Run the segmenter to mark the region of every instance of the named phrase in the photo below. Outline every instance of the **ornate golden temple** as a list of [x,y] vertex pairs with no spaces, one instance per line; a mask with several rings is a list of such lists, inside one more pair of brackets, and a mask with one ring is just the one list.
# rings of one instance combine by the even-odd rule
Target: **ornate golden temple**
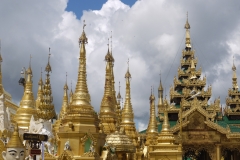
[[[126,83],[124,107],[121,109],[120,103],[121,97],[120,91],[116,96],[114,73],[114,66],[115,60],[113,56],[112,50],[109,46],[105,57],[106,64],[104,92],[100,106],[100,111],[98,115],[91,104],[91,98],[88,90],[86,66],[86,53],[85,44],[89,42],[83,26],[83,31],[79,39],[79,45],[80,49],[79,56],[78,76],[75,91],[71,90],[69,96],[67,81],[63,87],[63,95],[62,106],[57,120],[47,128],[50,120],[57,117],[55,112],[50,77],[51,68],[50,61],[50,51],[47,65],[45,69],[46,73],[46,78],[44,83],[42,80],[42,75],[39,81],[37,98],[34,99],[32,88],[32,77],[31,62],[28,69],[24,73],[20,83],[24,86],[24,93],[18,109],[14,118],[14,122],[18,125],[20,136],[24,133],[35,133],[46,134],[50,137],[45,146],[44,152],[46,160],[240,160],[240,92],[238,86],[237,79],[236,66],[232,63],[232,88],[227,91],[226,106],[222,109],[219,97],[214,103],[210,103],[212,87],[210,86],[206,87],[206,76],[202,76],[202,72],[201,68],[197,69],[197,59],[195,55],[195,50],[192,49],[190,33],[190,25],[187,18],[185,26],[185,48],[183,48],[178,70],[178,74],[173,80],[173,84],[170,89],[169,100],[163,97],[164,88],[160,79],[158,91],[158,99],[156,99],[152,90],[149,99],[150,116],[147,129],[139,132],[136,129],[134,121],[134,112],[131,101],[131,76],[129,64],[125,75]],[[6,149],[7,144],[0,142],[0,146],[2,151]],[[36,159],[43,159],[39,155]],[[26,156],[32,156],[26,153]]]

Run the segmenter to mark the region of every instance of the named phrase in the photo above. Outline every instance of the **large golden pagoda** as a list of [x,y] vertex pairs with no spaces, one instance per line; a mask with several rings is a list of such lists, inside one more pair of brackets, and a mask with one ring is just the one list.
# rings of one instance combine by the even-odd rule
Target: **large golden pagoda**
[[65,116],[61,118],[61,123],[57,134],[59,138],[58,145],[58,155],[60,155],[60,159],[64,159],[65,155],[68,155],[74,158],[75,160],[80,159],[99,159],[101,154],[101,146],[103,146],[105,142],[105,134],[103,134],[99,127],[99,121],[97,113],[94,110],[90,103],[90,96],[88,90],[86,76],[86,54],[85,45],[88,41],[84,29],[85,25],[84,23],[83,31],[81,37],[79,38],[80,52],[79,64],[77,84],[76,83],[75,93],[73,94],[72,101],[67,108]]
[[[123,107],[121,115],[122,115],[121,120],[121,125],[119,125],[125,129],[126,136],[127,135],[131,139],[135,147],[137,146],[137,134],[134,121],[134,114],[132,105],[131,100],[131,94],[130,89],[131,89],[130,85],[131,75],[129,71],[129,60],[128,62],[128,67],[127,71],[125,75],[126,83],[126,89],[125,100],[124,107]],[[137,156],[134,155],[132,154],[128,156],[130,157],[128,158],[132,159]]]
[[117,120],[116,113],[116,99],[114,86],[113,75],[113,69],[112,65],[113,61],[114,61],[112,56],[109,51],[109,47],[107,53],[105,57],[106,65],[105,86],[103,98],[101,104],[99,116],[100,121],[103,126],[103,132],[107,134],[115,132],[116,129],[115,126]]
[[23,96],[16,114],[14,117],[15,122],[18,124],[19,129],[26,131],[28,131],[31,117],[34,116],[36,116],[35,102],[34,97],[32,90],[32,71],[30,63],[29,66],[29,67],[26,71],[22,71],[24,76],[24,80],[22,84],[24,87],[24,91]]

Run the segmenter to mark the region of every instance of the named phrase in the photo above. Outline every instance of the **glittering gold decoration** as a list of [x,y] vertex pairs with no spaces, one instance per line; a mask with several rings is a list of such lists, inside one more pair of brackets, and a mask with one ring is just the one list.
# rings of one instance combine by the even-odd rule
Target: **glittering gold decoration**
[[49,120],[54,118],[54,117],[56,118],[55,108],[54,108],[52,92],[50,80],[50,74],[49,74],[52,70],[51,71],[50,58],[50,47],[49,49],[49,53],[48,62],[46,66],[45,71],[47,72],[46,75],[45,84],[43,86],[43,91],[42,98],[40,100],[40,105],[38,107],[37,114],[38,118],[44,119],[45,120]]
[[117,130],[116,132],[111,134],[107,135],[106,140],[106,144],[107,146],[104,147],[110,146],[108,147],[112,147],[114,148],[116,152],[130,153],[134,153],[135,151],[135,147],[132,141],[125,133],[123,128],[119,131]]

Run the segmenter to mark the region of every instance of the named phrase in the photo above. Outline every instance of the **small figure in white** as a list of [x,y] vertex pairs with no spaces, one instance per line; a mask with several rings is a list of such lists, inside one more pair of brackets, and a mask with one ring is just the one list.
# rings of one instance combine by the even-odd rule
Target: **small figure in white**
[[94,151],[95,153],[94,145],[93,140],[90,146],[89,152],[93,153]]
[[71,150],[70,144],[69,140],[65,142],[64,150]]

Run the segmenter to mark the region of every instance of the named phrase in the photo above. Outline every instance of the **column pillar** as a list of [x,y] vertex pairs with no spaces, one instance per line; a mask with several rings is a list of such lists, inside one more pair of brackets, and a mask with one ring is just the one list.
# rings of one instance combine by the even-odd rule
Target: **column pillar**
[[221,144],[216,144],[216,160],[221,160]]

